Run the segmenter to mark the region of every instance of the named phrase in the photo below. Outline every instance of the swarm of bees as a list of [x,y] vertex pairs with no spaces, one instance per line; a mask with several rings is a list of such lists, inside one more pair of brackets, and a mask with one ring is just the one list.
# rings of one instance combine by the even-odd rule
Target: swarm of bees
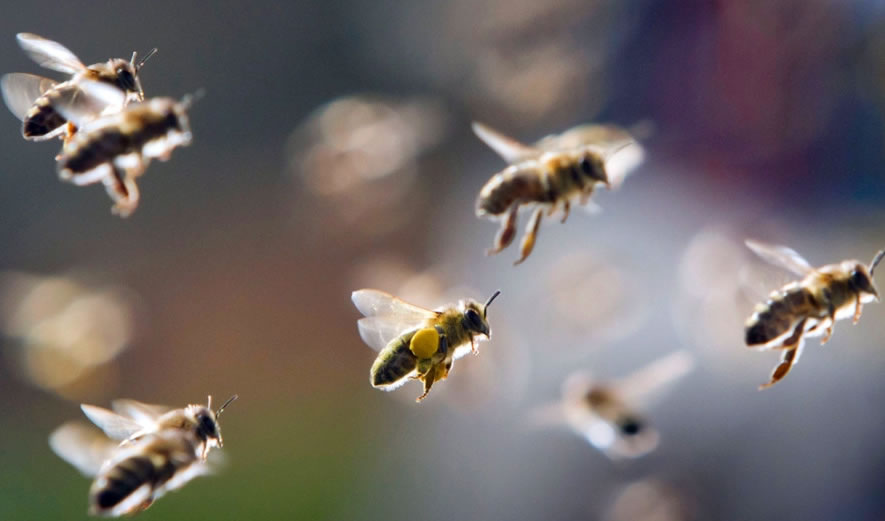
[[0,90],[9,110],[23,122],[22,135],[26,140],[41,141],[59,137],[63,139],[63,148],[56,158],[60,179],[80,186],[102,182],[114,203],[112,212],[122,217],[128,217],[138,207],[139,195],[136,179],[144,173],[151,159],[167,160],[176,147],[190,145],[191,134],[187,113],[192,101],[189,96],[180,102],[167,98],[145,99],[138,73],[148,59],[158,51],[154,48],[138,62],[135,52],[129,61],[118,58],[88,66],[84,65],[75,54],[59,43],[30,33],[18,33],[17,39],[20,46],[33,60],[43,67],[70,75],[66,81],[60,82],[27,73],[6,74],[0,80]]
[[88,418],[104,431],[104,435],[93,429],[76,422],[69,422],[56,429],[50,437],[50,445],[55,452],[86,476],[95,478],[89,492],[89,512],[94,515],[117,516],[133,514],[143,510],[168,491],[178,489],[195,477],[208,473],[211,469],[207,461],[209,449],[224,446],[218,419],[227,406],[236,399],[235,394],[216,411],[211,410],[211,395],[207,405],[189,405],[183,408],[175,409],[128,400],[117,400],[112,403],[113,411],[90,405],[82,404],[81,408]]
[[[194,98],[145,98],[139,73],[156,48],[139,60],[137,54],[87,66],[63,45],[30,33],[19,33],[16,40],[27,55],[43,67],[68,75],[62,82],[26,73],[7,74],[0,79],[0,91],[9,110],[22,121],[22,136],[31,142],[61,138],[62,148],[56,159],[59,178],[79,186],[102,182],[114,203],[112,212],[125,218],[135,211],[140,199],[137,181],[154,158],[166,162],[175,148],[192,143],[188,113]],[[139,513],[164,494],[211,470],[209,450],[223,447],[218,418],[236,395],[214,412],[209,404],[174,409],[127,400],[113,401],[111,410],[83,404],[83,413],[104,432],[76,423],[66,423],[52,433],[49,444],[57,454],[93,480],[89,493],[89,512],[95,515],[118,516]],[[482,187],[476,201],[476,216],[501,221],[490,255],[501,252],[515,240],[520,209],[532,211],[514,264],[522,264],[533,251],[544,215],[551,216],[561,209],[564,224],[574,202],[592,210],[591,197],[598,188],[616,189],[644,159],[644,150],[630,131],[613,125],[582,125],[526,145],[480,123],[473,123],[473,132],[509,164]],[[492,339],[487,309],[501,292],[496,290],[484,303],[468,299],[432,310],[410,304],[381,290],[363,289],[352,292],[351,300],[363,317],[357,321],[360,338],[379,353],[370,369],[370,386],[389,392],[414,379],[422,383],[423,391],[416,401],[424,400],[436,382],[447,379],[455,360],[477,350],[478,341]],[[803,278],[774,291],[746,322],[745,341],[750,348],[782,351],[782,359],[764,389],[783,379],[800,357],[806,336],[822,336],[822,344],[830,340],[836,320],[851,317],[858,322],[864,304],[880,299],[872,277],[885,252],[879,251],[868,266],[854,259],[815,268],[790,248],[747,240],[746,245],[766,261]],[[614,383],[598,382],[583,372],[573,373],[564,383],[561,401],[537,410],[533,420],[567,426],[612,459],[637,458],[655,449],[660,438],[640,409],[692,369],[695,361],[685,351],[677,351]]]
[[768,388],[784,378],[797,362],[803,350],[805,336],[823,336],[820,344],[825,344],[831,338],[836,320],[852,317],[855,324],[860,320],[863,304],[880,300],[872,278],[874,270],[885,254],[885,250],[880,250],[868,266],[856,260],[845,260],[839,263],[814,268],[795,251],[789,248],[749,240],[745,243],[751,250],[764,260],[803,278],[798,281],[792,282],[771,293],[767,301],[758,305],[746,324],[745,341],[748,347],[764,350],[776,349],[782,351],[781,361],[772,374],[769,382],[761,385],[760,389]]

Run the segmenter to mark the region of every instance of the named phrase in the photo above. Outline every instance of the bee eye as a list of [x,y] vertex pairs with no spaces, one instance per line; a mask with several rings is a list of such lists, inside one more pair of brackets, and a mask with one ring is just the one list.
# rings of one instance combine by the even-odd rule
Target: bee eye
[[467,320],[473,329],[477,329],[477,330],[481,329],[482,325],[481,319],[479,315],[476,311],[472,309],[468,309],[465,314]]
[[592,172],[593,167],[588,157],[584,156],[580,162],[580,166],[583,172],[587,174],[593,173]]
[[123,89],[129,91],[134,91],[136,88],[135,79],[131,72],[124,68],[117,69],[118,85]]

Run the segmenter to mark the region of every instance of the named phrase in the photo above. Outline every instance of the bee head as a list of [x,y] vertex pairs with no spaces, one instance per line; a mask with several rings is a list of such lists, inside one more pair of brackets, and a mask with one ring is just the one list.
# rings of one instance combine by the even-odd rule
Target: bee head
[[587,177],[595,181],[601,182],[610,188],[610,182],[605,167],[603,158],[597,153],[587,150],[581,157],[578,165],[582,174]]
[[464,305],[464,312],[462,320],[463,325],[467,330],[478,334],[482,334],[489,338],[490,336],[490,327],[487,321],[487,308],[496,297],[500,294],[500,289],[490,297],[483,306],[473,300],[467,301]]
[[[206,443],[206,449],[213,447],[223,447],[223,439],[220,430],[220,426],[218,422],[218,418],[225,408],[239,396],[234,395],[217,411],[211,410],[211,396],[209,396],[207,406],[193,406],[193,415],[196,425],[196,434],[198,438]],[[205,451],[203,456],[205,457]]]
[[879,301],[878,293],[872,278],[876,267],[885,255],[885,250],[880,250],[875,256],[868,267],[858,262],[850,271],[851,278],[850,282],[852,286],[856,291],[863,292],[873,295]]

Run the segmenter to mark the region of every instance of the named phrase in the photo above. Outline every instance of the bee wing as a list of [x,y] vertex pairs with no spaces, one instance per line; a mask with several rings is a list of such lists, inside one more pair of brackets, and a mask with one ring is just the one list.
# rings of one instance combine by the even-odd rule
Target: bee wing
[[358,320],[358,327],[360,335],[364,342],[374,349],[379,351],[385,347],[389,342],[411,328],[415,328],[418,324],[414,322],[409,322],[401,320],[395,317],[381,316],[383,317],[369,317]]
[[107,438],[96,429],[80,422],[67,422],[56,429],[49,437],[49,443],[53,451],[60,457],[76,468],[87,477],[93,477],[98,473],[104,462],[110,458],[119,444]]
[[23,73],[5,74],[0,80],[0,91],[5,102],[10,111],[20,120],[24,120],[27,114],[33,106],[34,102],[47,91],[58,84],[53,80],[35,75]]
[[103,408],[82,403],[81,408],[85,415],[97,426],[102,429],[109,438],[116,440],[126,440],[134,434],[144,430],[151,425],[145,425],[131,418],[125,417]]
[[814,268],[799,254],[794,250],[784,246],[772,245],[747,239],[745,242],[746,246],[768,263],[781,267],[795,274],[803,277],[814,271]]
[[683,377],[693,369],[695,364],[694,358],[688,351],[680,350],[669,354],[653,362],[618,381],[616,385],[618,392],[628,404],[635,404],[650,405],[651,400],[661,396],[668,386]]
[[86,66],[69,50],[59,43],[31,33],[18,33],[17,39],[20,46],[30,58],[43,67],[68,74],[73,74],[85,70]]
[[472,122],[472,128],[477,137],[485,143],[510,164],[514,164],[523,161],[537,157],[544,151],[541,149],[524,144],[497,131],[479,122]]
[[410,304],[385,292],[372,289],[363,289],[352,292],[352,301],[359,311],[366,317],[394,317],[400,321],[414,325],[420,324],[427,319],[437,317],[437,312]]
[[92,81],[81,81],[76,89],[63,89],[60,94],[52,100],[52,106],[67,119],[82,129],[102,118],[103,112],[109,107],[123,107],[125,102],[125,93],[114,87],[103,83]]
[[120,399],[112,401],[112,409],[118,414],[130,418],[145,427],[153,425],[160,416],[171,409],[170,407],[159,405],[148,404],[129,399]]

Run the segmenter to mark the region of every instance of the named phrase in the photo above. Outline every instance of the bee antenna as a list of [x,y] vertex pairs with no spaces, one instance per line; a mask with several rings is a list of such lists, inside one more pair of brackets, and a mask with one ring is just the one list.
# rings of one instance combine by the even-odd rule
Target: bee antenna
[[137,52],[133,52],[131,63],[137,71],[144,65],[146,61],[159,52],[157,48],[152,48],[137,64],[135,63]]
[[229,398],[218,410],[215,415],[217,419],[220,415],[225,409],[228,405],[237,399],[239,395],[235,394]]
[[201,88],[191,94],[186,94],[182,99],[181,104],[184,105],[185,109],[189,109],[195,102],[201,99],[205,96],[205,89]]
[[483,313],[484,311],[484,316],[486,316],[488,306],[499,296],[501,292],[500,290],[496,290],[496,292],[491,296],[489,298],[486,302],[484,306]]
[[885,255],[885,249],[878,252],[873,259],[870,264],[869,273],[872,278],[874,271],[876,267],[881,261]]

